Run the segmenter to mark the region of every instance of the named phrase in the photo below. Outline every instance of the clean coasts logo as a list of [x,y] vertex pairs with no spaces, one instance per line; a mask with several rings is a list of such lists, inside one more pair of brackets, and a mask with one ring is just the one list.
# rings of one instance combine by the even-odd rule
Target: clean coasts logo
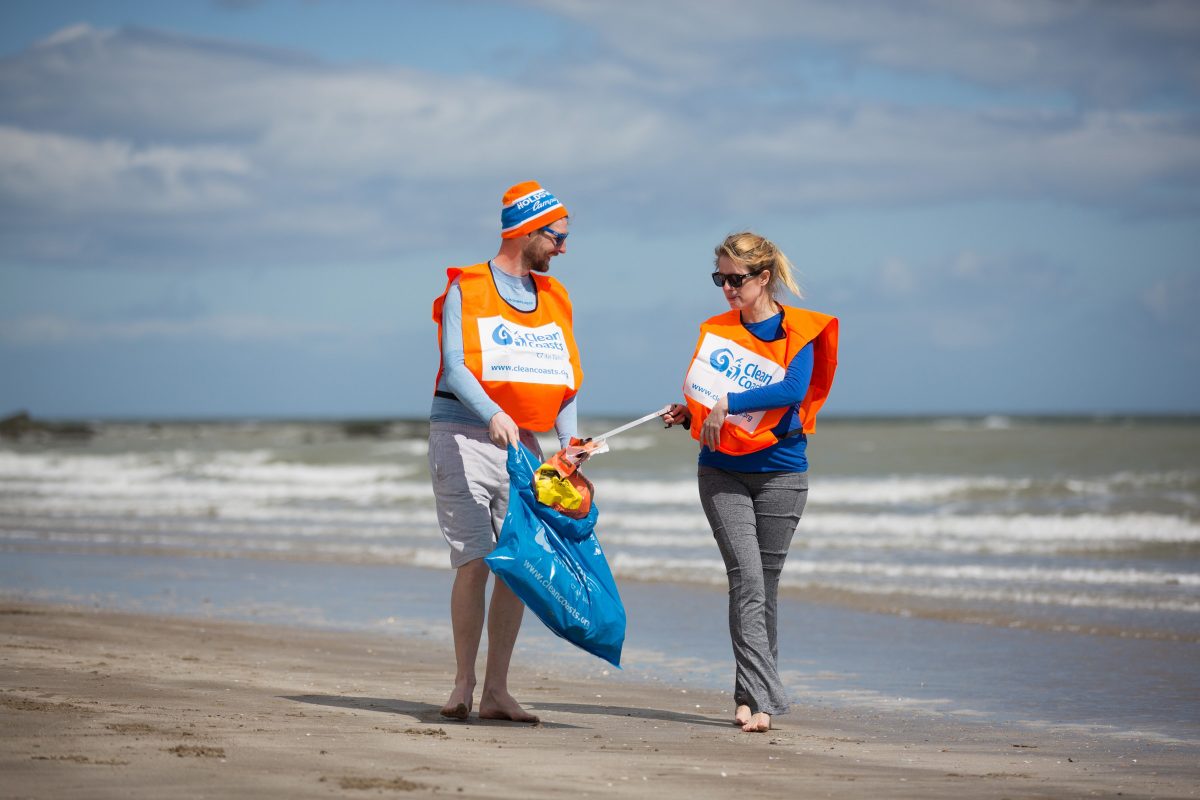
[[498,345],[565,352],[566,346],[561,330],[557,330],[547,333],[540,333],[531,329],[515,330],[503,322],[494,328],[491,338]]
[[527,327],[498,316],[477,318],[482,365],[481,379],[575,387],[575,371],[572,363],[567,335],[559,324],[551,322],[537,327]]
[[[781,380],[785,373],[783,368],[765,356],[747,348],[734,341],[710,332],[705,332],[685,379],[684,395],[710,409],[718,400],[730,392],[759,388]],[[753,433],[766,412],[755,411],[726,416],[726,422]]]
[[772,382],[772,374],[763,369],[758,362],[744,363],[744,357],[736,356],[729,348],[721,348],[713,352],[709,359],[709,363],[712,368],[734,382],[743,389],[759,388]]

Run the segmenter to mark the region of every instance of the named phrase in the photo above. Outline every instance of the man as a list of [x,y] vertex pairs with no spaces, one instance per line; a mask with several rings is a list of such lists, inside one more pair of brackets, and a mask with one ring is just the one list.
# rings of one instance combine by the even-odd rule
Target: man
[[[476,682],[475,664],[485,620],[485,592],[490,571],[483,559],[495,546],[508,504],[507,448],[521,441],[541,457],[534,432],[554,428],[563,447],[577,433],[575,396],[583,376],[572,330],[572,309],[566,290],[548,273],[551,259],[565,252],[569,221],[566,208],[535,181],[517,184],[504,193],[501,217],[502,237],[498,253],[489,262],[447,269],[447,290],[433,304],[433,320],[438,323],[441,360],[430,416],[429,460],[439,525],[451,551],[451,565],[457,570],[451,594],[451,613],[457,669],[455,685],[441,713],[448,718],[467,719],[472,709]],[[479,708],[479,718],[537,723],[539,718],[525,711],[508,691],[506,676],[525,606],[500,579],[495,581],[486,620],[488,632],[487,660]]]

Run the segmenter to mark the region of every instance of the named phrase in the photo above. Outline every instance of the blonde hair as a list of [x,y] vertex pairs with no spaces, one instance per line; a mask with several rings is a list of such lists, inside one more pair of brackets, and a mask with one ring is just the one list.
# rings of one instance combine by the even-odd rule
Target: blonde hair
[[781,286],[785,288],[798,298],[803,298],[802,293],[793,274],[795,270],[791,262],[773,242],[753,232],[744,231],[729,235],[714,251],[716,261],[723,255],[752,271],[769,268],[770,272],[767,290],[773,299],[779,300],[782,293]]

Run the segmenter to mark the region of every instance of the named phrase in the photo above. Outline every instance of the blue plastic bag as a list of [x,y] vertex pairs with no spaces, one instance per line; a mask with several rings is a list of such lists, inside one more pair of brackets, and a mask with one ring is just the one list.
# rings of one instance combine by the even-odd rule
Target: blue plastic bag
[[586,518],[573,519],[537,502],[532,482],[539,463],[530,450],[520,443],[508,449],[507,467],[510,478],[509,505],[496,548],[484,559],[493,572],[557,635],[618,667],[626,628],[626,612],[594,529],[598,514],[594,502]]

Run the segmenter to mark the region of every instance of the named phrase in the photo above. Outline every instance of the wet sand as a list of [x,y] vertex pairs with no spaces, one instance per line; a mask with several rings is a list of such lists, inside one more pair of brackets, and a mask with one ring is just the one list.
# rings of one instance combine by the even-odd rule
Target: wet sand
[[1192,743],[1148,743],[883,711],[841,710],[799,704],[767,734],[746,734],[732,727],[728,695],[694,688],[582,677],[526,664],[515,664],[510,688],[543,721],[537,726],[492,721],[443,719],[438,713],[453,676],[451,654],[442,646],[422,640],[225,621],[186,619],[6,602],[0,615],[0,798],[362,797],[443,794],[476,798],[627,797],[683,798],[722,797],[945,798],[1200,797],[1199,749]]

